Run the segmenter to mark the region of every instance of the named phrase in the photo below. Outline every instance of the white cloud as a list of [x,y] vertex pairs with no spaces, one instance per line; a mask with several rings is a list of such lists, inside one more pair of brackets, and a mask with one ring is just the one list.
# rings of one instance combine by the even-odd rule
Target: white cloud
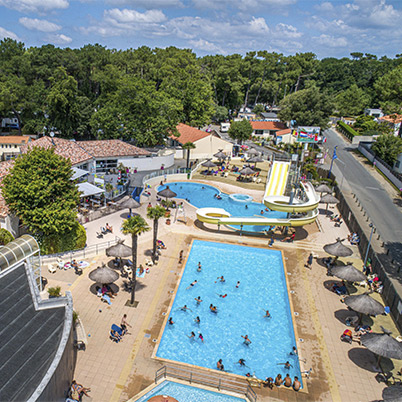
[[141,7],[147,9],[157,9],[175,7],[185,7],[181,0],[107,0],[106,3],[116,6],[122,6]]
[[315,7],[313,8],[322,13],[331,13],[334,11],[334,7],[332,3],[327,1],[314,6]]
[[16,34],[1,27],[0,28],[0,39],[9,38],[16,40],[19,40],[18,36]]
[[31,12],[45,12],[54,9],[64,9],[68,8],[69,4],[68,0],[0,0],[0,6],[2,6],[22,12],[30,13]]
[[255,10],[260,10],[263,8],[270,8],[270,11],[273,11],[272,8],[277,9],[281,9],[290,5],[295,4],[298,0],[192,0],[193,6],[199,9],[225,9],[223,8],[238,9],[244,11],[248,11],[255,12]]
[[252,17],[251,21],[249,23],[250,28],[250,32],[254,32],[256,34],[267,34],[269,31],[269,29],[264,18],[260,17],[258,18]]
[[166,17],[161,10],[149,10],[143,13],[130,9],[125,9],[121,10],[116,8],[109,10],[105,10],[104,15],[105,19],[106,19],[117,24],[147,24],[151,23],[156,24],[166,21]]
[[200,39],[196,41],[190,39],[189,44],[196,50],[201,50],[205,51],[209,53],[213,53],[226,54],[226,52],[220,47],[208,41],[201,39]]
[[300,38],[303,34],[297,30],[297,28],[291,25],[286,24],[282,23],[278,23],[272,32],[273,36],[284,39],[288,38],[289,39]]
[[21,24],[25,27],[30,30],[37,30],[43,32],[54,32],[59,30],[62,28],[61,26],[46,20],[38,19],[33,19],[25,17],[23,17],[19,19],[20,24]]
[[72,38],[69,37],[63,34],[52,34],[47,37],[47,39],[48,41],[54,44],[60,45],[64,45],[68,44],[72,42]]
[[318,37],[313,37],[312,39],[322,46],[327,46],[333,48],[341,47],[345,47],[349,44],[348,43],[347,39],[344,37],[336,37],[324,34],[323,34]]

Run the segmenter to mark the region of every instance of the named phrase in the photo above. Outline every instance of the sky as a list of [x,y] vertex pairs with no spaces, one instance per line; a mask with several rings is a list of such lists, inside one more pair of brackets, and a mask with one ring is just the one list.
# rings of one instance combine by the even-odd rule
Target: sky
[[170,46],[181,48],[191,48],[199,56],[210,54],[245,54],[249,51],[267,50],[287,55],[304,52],[313,52],[321,59],[327,57],[348,57],[352,51],[391,57],[402,52],[402,0],[396,0],[175,0],[0,0],[0,39],[8,37],[21,41],[27,46],[41,46],[49,43],[59,47],[79,48],[85,45],[98,43],[108,48],[121,49],[137,48],[143,46],[164,48]]

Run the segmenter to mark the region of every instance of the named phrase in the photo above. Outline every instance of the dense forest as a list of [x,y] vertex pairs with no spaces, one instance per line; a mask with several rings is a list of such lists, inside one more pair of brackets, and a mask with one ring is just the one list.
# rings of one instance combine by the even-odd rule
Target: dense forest
[[213,120],[220,121],[244,105],[254,106],[258,104],[281,105],[286,111],[292,98],[309,109],[324,107],[340,115],[360,115],[366,107],[382,107],[386,113],[400,113],[402,104],[402,54],[393,59],[360,53],[352,53],[350,58],[318,60],[313,53],[303,53],[289,56],[265,51],[250,52],[243,56],[238,54],[197,57],[190,49],[141,47],[137,49],[122,50],[108,49],[99,45],[87,45],[80,49],[58,48],[51,45],[27,48],[23,43],[4,38],[0,43],[0,117],[17,117],[22,133],[39,134],[53,132],[64,138],[121,138],[131,140],[140,145],[156,145],[180,122],[201,126]]

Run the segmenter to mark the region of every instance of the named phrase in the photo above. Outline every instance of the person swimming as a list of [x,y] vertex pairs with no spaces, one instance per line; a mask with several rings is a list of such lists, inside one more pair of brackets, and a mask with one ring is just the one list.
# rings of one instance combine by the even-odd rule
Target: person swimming
[[204,341],[204,339],[202,333],[199,333],[199,337],[198,337],[203,343]]
[[197,282],[199,281],[195,280],[185,289],[189,289],[195,286],[196,283],[197,285]]
[[268,309],[267,311],[266,309],[264,317],[269,318],[271,318],[271,316]]
[[217,363],[217,368],[218,370],[222,370],[224,369],[223,366],[224,368],[222,361],[222,359],[219,359]]
[[252,343],[250,339],[249,340],[247,333],[244,337],[242,334],[242,339],[243,337],[244,341],[243,343],[248,346]]
[[220,294],[219,297],[224,298],[228,297],[227,296],[227,294],[222,294],[224,295]]
[[196,324],[200,324],[200,319],[198,315],[194,320],[194,321]]
[[236,288],[239,288],[240,284],[240,281],[238,281],[236,285]]
[[171,316],[168,321],[169,324],[172,325],[174,324],[174,322]]
[[200,297],[199,295],[198,297],[194,299],[197,303],[198,306],[202,301],[203,301]]
[[202,269],[201,262],[198,263],[197,272],[201,272]]
[[[217,281],[219,279],[219,282],[224,283],[225,281],[224,276],[220,276],[222,277],[217,277]],[[215,281],[216,284],[218,282],[216,281]]]
[[186,306],[188,305],[185,305],[179,308],[179,310],[183,311],[187,311],[187,310],[191,311],[191,309]]
[[245,366],[245,359],[241,358],[238,362],[240,366]]
[[188,336],[190,340],[191,339],[195,338],[195,333],[192,331],[190,336]]
[[293,345],[292,352],[289,353],[292,355],[296,355],[297,357],[298,353],[297,348],[294,346]]
[[214,304],[210,304],[210,308],[209,306],[211,312],[216,313],[217,313],[217,307],[215,306],[212,305]]

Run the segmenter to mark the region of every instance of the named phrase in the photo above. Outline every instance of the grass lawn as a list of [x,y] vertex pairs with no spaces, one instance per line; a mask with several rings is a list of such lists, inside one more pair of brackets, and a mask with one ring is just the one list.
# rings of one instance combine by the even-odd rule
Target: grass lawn
[[[269,169],[269,163],[266,161],[257,163],[257,168],[261,169],[259,177],[262,181],[258,184],[254,182],[245,183],[247,182],[236,181],[236,180],[240,173],[234,173],[230,171],[233,165],[237,166],[241,169],[245,163],[240,161],[231,161],[230,165],[229,173],[228,177],[221,177],[219,172],[218,176],[212,175],[208,175],[210,176],[200,174],[205,168],[201,167],[192,177],[194,180],[199,180],[214,181],[226,183],[238,186],[246,189],[259,190],[264,191],[266,183]],[[252,167],[255,164],[251,164]]]

